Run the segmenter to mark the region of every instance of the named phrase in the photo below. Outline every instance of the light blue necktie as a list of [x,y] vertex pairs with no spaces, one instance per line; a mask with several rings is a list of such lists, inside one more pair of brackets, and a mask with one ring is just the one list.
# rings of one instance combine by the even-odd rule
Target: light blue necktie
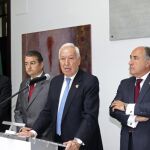
[[59,109],[57,113],[57,124],[56,133],[59,135],[61,135],[61,124],[63,112],[65,104],[69,91],[69,86],[71,79],[72,78],[67,78],[65,79],[66,81],[66,86],[62,97]]

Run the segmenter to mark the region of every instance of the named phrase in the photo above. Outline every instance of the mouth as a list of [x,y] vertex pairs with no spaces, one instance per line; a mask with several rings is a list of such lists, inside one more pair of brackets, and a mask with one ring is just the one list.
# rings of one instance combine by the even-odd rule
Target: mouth
[[70,72],[71,68],[64,68],[64,70],[68,72],[69,70]]

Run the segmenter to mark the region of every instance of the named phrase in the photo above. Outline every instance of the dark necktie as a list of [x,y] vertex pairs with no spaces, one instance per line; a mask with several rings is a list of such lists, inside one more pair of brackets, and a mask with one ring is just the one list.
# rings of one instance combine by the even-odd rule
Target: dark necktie
[[136,103],[137,102],[140,91],[140,84],[142,80],[143,79],[138,79],[137,78],[135,87],[134,92],[134,102]]
[[28,99],[29,101],[31,97],[35,87],[34,88],[34,84],[31,84],[29,88],[29,92]]
[[57,120],[56,127],[57,125],[56,132],[59,136],[60,134],[61,136],[61,125],[63,113],[66,101],[69,91],[69,86],[71,79],[72,78],[68,78],[64,79],[66,80],[66,86],[62,97],[59,109],[57,113]]

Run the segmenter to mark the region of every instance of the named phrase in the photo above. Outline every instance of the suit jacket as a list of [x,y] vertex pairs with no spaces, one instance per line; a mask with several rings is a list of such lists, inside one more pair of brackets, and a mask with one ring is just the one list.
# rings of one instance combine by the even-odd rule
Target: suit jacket
[[[44,80],[46,81],[41,81],[37,83],[36,84],[35,88],[30,99],[28,101],[29,89],[29,88],[25,90],[18,95],[18,97],[15,110],[15,121],[21,123],[25,123],[27,127],[32,127],[35,121],[44,107],[46,103],[47,99],[50,82],[49,80]],[[23,81],[20,86],[20,89],[24,88],[29,80],[30,79],[27,79]],[[47,128],[46,128],[44,133],[40,136],[43,138],[46,138],[47,134],[49,129]]]
[[[0,132],[4,132],[7,128],[8,130],[8,126],[2,124],[2,121],[11,121],[11,99],[6,102],[2,104],[0,104]],[[11,81],[5,76],[0,75],[0,103],[1,103],[6,99],[11,96]]]
[[[128,150],[129,131],[132,131],[133,146],[134,146],[133,150],[148,150],[150,147],[150,120],[149,120],[145,122],[139,122],[136,128],[134,128],[134,129],[127,126],[127,121],[129,116],[124,113],[126,112],[118,111],[117,110],[113,112],[112,111],[110,108],[110,115],[115,118],[122,124],[121,135],[120,149],[123,150]],[[150,76],[149,74],[143,85],[138,98],[138,102],[136,103],[135,108],[134,114],[137,115],[148,117],[150,117]],[[134,103],[134,90],[136,78],[135,77],[131,77],[122,81],[121,82],[118,89],[115,99],[119,99],[125,102],[126,103]]]
[[[95,76],[91,75],[88,74],[80,70],[79,70],[76,76],[75,77],[69,92],[66,102],[63,114],[61,127],[62,131],[61,137],[62,137],[63,142],[66,141],[74,139],[74,137],[81,139],[85,144],[85,149],[88,150],[103,150],[101,138],[100,131],[98,123],[99,101],[99,84],[98,80]],[[33,127],[34,130],[37,131],[38,135],[40,135],[45,127],[50,126],[51,126],[51,132],[53,136],[52,138],[55,142],[54,136],[56,132],[56,125],[57,111],[59,102],[59,98],[64,78],[64,75],[59,75],[52,79],[49,91],[48,99],[47,104],[43,111],[41,113],[38,119],[35,123]]]

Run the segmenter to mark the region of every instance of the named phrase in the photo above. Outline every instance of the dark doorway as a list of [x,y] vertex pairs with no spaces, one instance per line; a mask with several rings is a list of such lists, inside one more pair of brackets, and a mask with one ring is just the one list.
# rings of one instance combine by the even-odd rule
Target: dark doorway
[[10,24],[10,0],[0,0],[0,32],[1,30],[0,35],[0,74],[7,75],[5,76],[11,77],[11,62],[10,64],[11,60],[11,42],[10,38],[11,40]]

